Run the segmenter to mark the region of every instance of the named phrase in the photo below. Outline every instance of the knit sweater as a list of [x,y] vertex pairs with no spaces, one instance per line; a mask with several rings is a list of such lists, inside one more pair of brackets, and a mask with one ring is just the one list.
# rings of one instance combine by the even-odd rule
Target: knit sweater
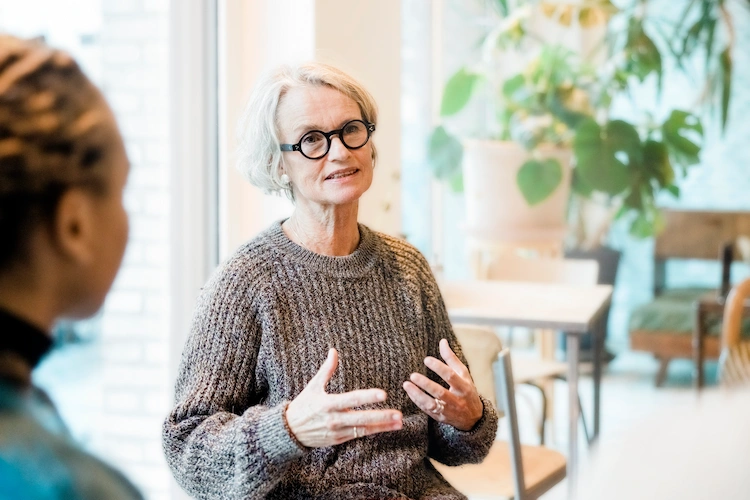
[[[427,355],[440,359],[438,344],[445,337],[460,359],[466,363],[451,326],[437,284],[424,257],[407,242],[359,226],[360,242],[354,253],[343,257],[322,256],[295,244],[284,234],[279,221],[242,247],[215,272],[200,294],[190,334],[183,351],[176,387],[176,404],[163,425],[163,443],[167,461],[178,483],[193,496],[204,499],[272,498],[277,499],[466,499],[447,483],[433,467],[428,458],[450,465],[480,462],[487,454],[497,431],[497,415],[490,402],[483,399],[483,415],[471,431],[463,431],[430,418],[411,401],[401,385],[415,371],[446,385],[422,363]],[[322,365],[331,346],[339,351],[339,364],[327,388],[329,394],[379,387],[388,393],[387,401],[366,408],[394,408],[404,413],[402,430],[370,435],[335,446],[309,449],[298,444],[283,418],[287,404],[299,394]]]

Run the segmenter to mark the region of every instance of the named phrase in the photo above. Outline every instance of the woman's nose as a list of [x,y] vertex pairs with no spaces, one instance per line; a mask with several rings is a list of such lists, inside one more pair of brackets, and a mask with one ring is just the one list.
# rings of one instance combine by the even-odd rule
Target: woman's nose
[[343,143],[338,135],[331,136],[331,143],[328,155],[330,159],[340,159],[348,157],[350,153],[348,149]]

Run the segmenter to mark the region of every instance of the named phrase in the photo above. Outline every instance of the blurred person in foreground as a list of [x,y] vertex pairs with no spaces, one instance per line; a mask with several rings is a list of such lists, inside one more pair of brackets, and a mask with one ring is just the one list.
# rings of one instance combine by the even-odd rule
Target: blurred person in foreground
[[376,105],[371,95],[354,78],[331,66],[313,63],[279,68],[258,84],[244,114],[242,169],[253,184],[267,191],[285,192],[294,202],[294,213],[287,219],[276,223],[237,250],[214,274],[202,291],[182,359],[176,387],[176,405],[164,423],[163,438],[167,460],[178,482],[195,497],[205,499],[271,498],[276,499],[465,499],[433,467],[429,458],[451,465],[482,461],[495,438],[498,417],[491,404],[478,395],[453,332],[438,287],[425,258],[407,242],[376,232],[357,222],[359,198],[370,188],[376,156],[373,138],[377,123]]
[[56,321],[62,317],[83,318],[94,314],[102,304],[121,262],[128,234],[128,222],[122,198],[129,167],[123,144],[112,113],[101,95],[69,55],[41,44],[0,34],[0,244],[0,498],[32,500],[53,499],[141,499],[141,495],[125,477],[78,447],[71,439],[50,398],[32,383],[32,371],[52,345],[51,332]]

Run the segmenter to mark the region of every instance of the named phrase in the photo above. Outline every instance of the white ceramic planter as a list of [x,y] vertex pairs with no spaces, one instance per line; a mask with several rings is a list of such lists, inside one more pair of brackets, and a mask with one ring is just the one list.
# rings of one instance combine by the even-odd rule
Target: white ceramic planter
[[510,142],[483,140],[467,140],[464,144],[463,169],[466,206],[466,229],[469,237],[499,242],[540,241],[562,241],[566,231],[566,213],[570,190],[572,154],[570,150],[553,146],[538,148],[544,158],[551,157],[558,159],[563,167],[563,179],[557,189],[545,200],[533,206],[529,206],[517,186],[516,177],[520,168],[529,157],[529,153],[518,144]]

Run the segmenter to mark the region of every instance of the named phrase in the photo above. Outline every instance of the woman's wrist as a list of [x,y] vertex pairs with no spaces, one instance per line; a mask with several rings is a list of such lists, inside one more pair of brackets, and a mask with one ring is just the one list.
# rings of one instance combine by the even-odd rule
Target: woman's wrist
[[287,418],[287,411],[289,407],[290,402],[287,402],[284,407],[282,413],[282,417],[285,430],[287,431],[289,435],[298,447],[302,449],[308,449],[308,447],[301,443],[291,427]]

